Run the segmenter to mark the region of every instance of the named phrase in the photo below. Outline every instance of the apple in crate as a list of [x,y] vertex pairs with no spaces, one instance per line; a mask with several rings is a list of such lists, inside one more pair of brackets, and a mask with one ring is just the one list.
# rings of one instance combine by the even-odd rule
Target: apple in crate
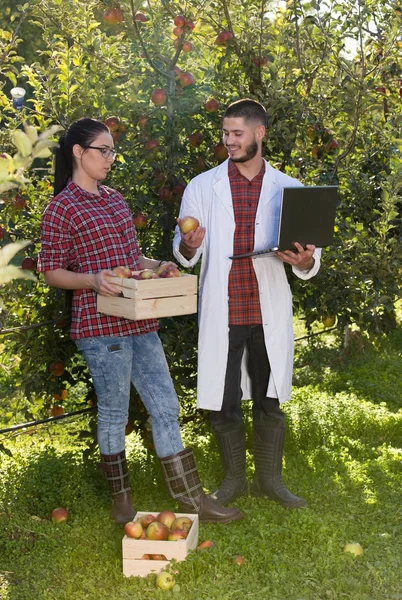
[[113,270],[117,277],[124,278],[131,278],[131,271],[128,267],[124,266],[119,266],[114,268],[113,269]]
[[138,522],[130,522],[126,523],[124,527],[124,531],[127,536],[128,537],[132,538],[137,539],[141,538],[143,532],[143,528],[140,522],[136,521]]
[[149,524],[146,531],[147,538],[153,540],[167,540],[169,533],[169,528],[165,525],[156,521]]
[[140,520],[142,527],[146,530],[149,525],[149,524],[155,521],[156,521],[156,517],[154,515],[150,514],[147,514],[143,516],[142,517]]
[[188,532],[191,527],[192,523],[192,521],[189,517],[184,516],[180,517],[179,517],[174,520],[171,526],[171,530],[183,530]]
[[188,532],[182,529],[175,529],[170,532],[168,536],[168,541],[176,541],[182,539],[186,539],[188,534]]
[[172,524],[176,518],[176,517],[175,513],[169,510],[165,510],[161,512],[160,512],[156,518],[157,521],[165,525],[170,529]]

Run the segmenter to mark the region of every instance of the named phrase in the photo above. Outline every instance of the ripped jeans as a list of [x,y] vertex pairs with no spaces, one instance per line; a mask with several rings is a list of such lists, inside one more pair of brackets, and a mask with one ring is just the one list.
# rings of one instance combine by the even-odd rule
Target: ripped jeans
[[130,392],[130,382],[132,382],[140,396],[151,419],[154,444],[157,455],[161,458],[180,452],[183,448],[178,420],[179,414],[179,403],[169,371],[164,351],[159,337],[156,332],[132,336],[106,337],[92,337],[76,340],[77,346],[83,355],[89,369],[97,395],[98,405],[98,420],[97,435],[100,452],[107,455],[120,453],[125,447],[125,429],[128,419]]

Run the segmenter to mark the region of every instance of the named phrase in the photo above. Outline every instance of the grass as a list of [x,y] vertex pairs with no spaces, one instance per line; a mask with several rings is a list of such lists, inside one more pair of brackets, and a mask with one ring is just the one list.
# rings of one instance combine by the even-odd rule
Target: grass
[[[54,425],[31,435],[20,435],[3,441],[13,454],[0,456],[0,597],[4,600],[126,600],[176,597],[185,600],[402,600],[402,506],[401,499],[402,477],[402,380],[400,376],[402,332],[400,328],[388,335],[369,340],[357,335],[348,353],[339,347],[333,334],[298,344],[293,399],[285,405],[288,433],[285,452],[284,479],[291,490],[304,496],[309,502],[309,509],[289,511],[267,500],[246,497],[234,502],[246,515],[242,521],[227,525],[200,525],[200,540],[212,539],[216,545],[211,550],[191,553],[185,561],[176,565],[179,593],[164,592],[155,588],[155,574],[145,578],[123,578],[121,564],[122,530],[109,519],[109,497],[95,456],[83,461],[84,442],[79,438],[79,423]],[[127,438],[133,494],[138,510],[176,509],[163,483],[157,459],[143,448],[135,433]],[[208,428],[193,430],[189,424],[183,431],[184,441],[194,447],[202,480],[209,491],[217,485],[222,475],[216,447]],[[72,517],[66,524],[54,525],[48,516],[56,506],[68,506]],[[342,551],[344,544],[357,541],[364,547],[364,556],[357,557]],[[248,473],[251,480],[253,472],[251,440],[248,435]],[[234,565],[230,559],[235,553],[246,557],[243,566]],[[250,434],[250,411],[247,405],[245,411]]]

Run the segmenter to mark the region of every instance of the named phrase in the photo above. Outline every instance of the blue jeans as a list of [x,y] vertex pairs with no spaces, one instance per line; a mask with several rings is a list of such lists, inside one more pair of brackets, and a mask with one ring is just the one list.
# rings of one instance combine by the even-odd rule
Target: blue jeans
[[140,396],[151,418],[153,438],[157,455],[162,458],[180,452],[183,448],[178,420],[179,414],[179,404],[169,371],[164,351],[159,337],[156,331],[136,336],[100,337],[84,338],[77,340],[77,345],[87,363],[97,396],[98,406],[98,428],[97,435],[100,452],[107,455],[119,453],[125,448],[125,429],[128,419],[130,391],[130,382],[132,382]]

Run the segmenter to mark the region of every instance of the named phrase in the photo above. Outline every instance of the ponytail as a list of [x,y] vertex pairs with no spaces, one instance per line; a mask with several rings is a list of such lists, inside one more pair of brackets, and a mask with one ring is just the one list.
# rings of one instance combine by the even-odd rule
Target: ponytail
[[54,196],[58,194],[66,187],[68,180],[72,177],[74,164],[73,149],[73,145],[78,144],[84,148],[90,145],[97,136],[105,132],[109,133],[108,127],[100,121],[89,118],[82,118],[72,123],[64,136],[60,136],[59,145],[55,153]]

